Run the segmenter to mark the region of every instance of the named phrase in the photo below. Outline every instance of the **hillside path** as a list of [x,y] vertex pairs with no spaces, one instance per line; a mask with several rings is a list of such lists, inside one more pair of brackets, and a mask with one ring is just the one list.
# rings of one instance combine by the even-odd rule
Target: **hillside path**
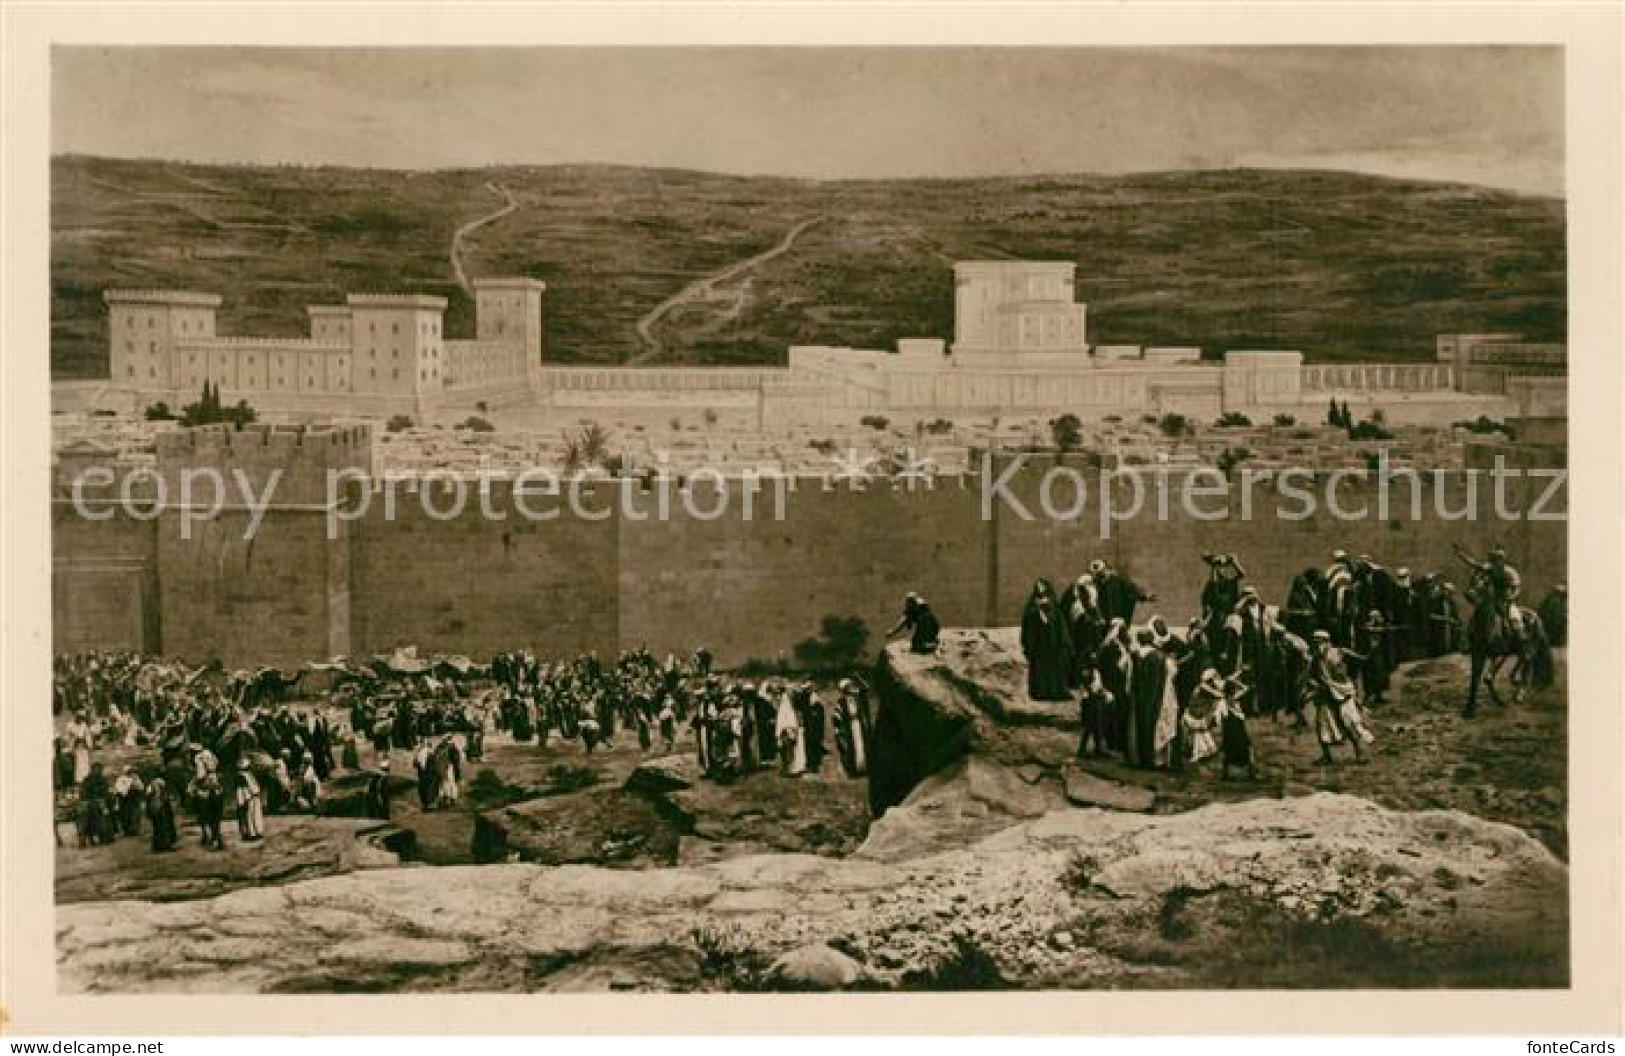
[[506,200],[506,204],[493,212],[475,219],[464,224],[456,230],[452,238],[450,250],[450,260],[459,286],[472,298],[473,290],[461,259],[462,240],[477,229],[494,222],[518,210],[519,203],[510,190],[496,183],[487,183],[485,187],[493,193],[503,196]]
[[722,270],[693,282],[659,304],[636,323],[636,332],[645,349],[628,360],[628,365],[639,365],[664,353],[665,347],[654,331],[654,327],[667,315],[681,306],[708,294],[713,286],[733,279],[767,262],[788,252],[803,233],[826,218],[820,215],[796,224],[776,245],[765,251],[735,263]]

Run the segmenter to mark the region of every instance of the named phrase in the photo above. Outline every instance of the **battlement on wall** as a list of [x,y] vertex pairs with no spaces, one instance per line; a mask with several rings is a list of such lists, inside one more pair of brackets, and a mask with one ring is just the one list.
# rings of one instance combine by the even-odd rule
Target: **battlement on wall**
[[219,295],[193,291],[145,289],[108,289],[103,292],[103,302],[109,304],[121,303],[134,304],[158,304],[175,306],[217,308],[223,303]]
[[448,305],[446,298],[434,295],[378,293],[352,293],[346,296],[346,303],[351,307],[376,308],[413,308],[440,311],[444,311]]
[[156,442],[157,468],[168,492],[167,502],[176,502],[183,473],[211,470],[262,489],[277,472],[275,499],[277,505],[326,502],[330,475],[346,471],[372,474],[371,426],[283,426],[252,423],[239,429],[229,425],[203,426],[160,434]]
[[196,337],[177,342],[176,348],[183,351],[197,350],[201,351],[222,348],[260,348],[271,350],[347,351],[350,347],[348,342],[332,339],[300,337],[243,336]]

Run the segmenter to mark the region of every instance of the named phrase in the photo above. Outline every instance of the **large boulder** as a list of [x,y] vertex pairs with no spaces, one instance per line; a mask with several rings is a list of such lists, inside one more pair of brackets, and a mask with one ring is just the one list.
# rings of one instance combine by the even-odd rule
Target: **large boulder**
[[1152,789],[1104,778],[1073,766],[1066,769],[1062,778],[1066,800],[1076,806],[1092,807],[1135,812],[1149,812],[1155,804],[1156,796]]
[[525,861],[549,864],[588,863],[626,868],[673,864],[676,858],[681,834],[650,800],[622,789],[594,789],[571,794],[539,798],[476,814],[472,850],[476,862]]
[[907,799],[918,784],[969,754],[1016,770],[1035,766],[1054,774],[1075,755],[1080,717],[1075,704],[1035,701],[1026,693],[1026,667],[1015,628],[944,631],[936,654],[914,654],[901,642],[888,646],[877,664],[874,681],[876,696],[875,733],[870,762],[870,806],[876,818]]
[[797,948],[782,955],[771,964],[767,973],[767,980],[778,989],[803,990],[837,990],[852,986],[865,976],[863,966],[852,958],[822,943]]
[[651,796],[663,796],[669,793],[693,787],[703,779],[697,758],[687,754],[674,754],[646,761],[636,766],[624,784],[628,790]]
[[890,861],[906,859],[945,849],[968,846],[999,830],[1065,806],[1052,784],[1027,782],[1019,772],[977,756],[969,756],[953,762],[917,785],[904,800],[870,825],[868,836],[855,853],[868,858]]

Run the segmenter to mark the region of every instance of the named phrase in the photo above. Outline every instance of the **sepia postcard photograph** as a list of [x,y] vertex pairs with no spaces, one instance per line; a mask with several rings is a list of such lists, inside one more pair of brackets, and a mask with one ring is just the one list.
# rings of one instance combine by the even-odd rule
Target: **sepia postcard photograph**
[[[968,32],[874,34],[548,38],[565,9],[519,9],[516,34],[441,38],[400,10],[389,34],[302,27],[252,7],[211,33],[166,33],[178,14],[35,39],[39,154],[8,146],[8,181],[27,168],[39,260],[8,245],[7,307],[24,302],[39,324],[5,356],[38,412],[9,418],[8,506],[40,529],[8,598],[6,666],[6,866],[41,878],[6,895],[5,920],[37,917],[34,988],[68,1003],[86,998],[309,998],[596,995],[601,1016],[655,997],[843,995],[870,1011],[945,993],[1177,1002],[1268,991],[1310,1031],[1316,992],[1538,1002],[1598,991],[1619,1029],[1619,471],[1618,100],[1575,90],[1590,53],[1555,34],[1376,32],[1343,40],[1074,40],[1028,8],[1024,41]],[[140,1003],[94,1005],[131,1032]]]

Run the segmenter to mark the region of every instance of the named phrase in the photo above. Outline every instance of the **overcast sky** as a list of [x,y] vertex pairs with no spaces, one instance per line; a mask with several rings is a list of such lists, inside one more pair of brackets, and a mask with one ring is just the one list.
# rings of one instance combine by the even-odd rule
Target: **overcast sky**
[[1557,48],[1430,48],[1161,50],[587,49],[289,49],[57,48],[53,58],[53,145],[55,152],[219,162],[294,162],[405,168],[604,162],[820,178],[996,175],[1164,170],[1245,165],[1333,168],[1468,182],[1547,194],[1563,192],[1563,57]]

